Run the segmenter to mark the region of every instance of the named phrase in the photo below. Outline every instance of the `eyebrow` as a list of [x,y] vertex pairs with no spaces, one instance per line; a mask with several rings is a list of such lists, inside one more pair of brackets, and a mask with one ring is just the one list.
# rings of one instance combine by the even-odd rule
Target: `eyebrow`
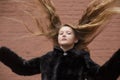
[[[66,31],[68,32],[72,32],[74,31],[68,30]],[[61,32],[65,32],[63,31],[58,31]]]
[[[58,31],[60,32],[58,33],[63,33],[64,31]],[[72,33],[72,31],[65,31],[65,32],[68,32]]]

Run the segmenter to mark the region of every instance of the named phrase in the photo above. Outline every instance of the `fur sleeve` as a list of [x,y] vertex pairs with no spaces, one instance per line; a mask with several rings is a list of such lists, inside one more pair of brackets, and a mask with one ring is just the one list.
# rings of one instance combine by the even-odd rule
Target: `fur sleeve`
[[113,56],[103,65],[102,65],[96,75],[96,80],[117,80],[117,79],[120,75],[120,48],[119,50],[115,52]]
[[25,60],[20,57],[15,53],[9,49],[5,47],[1,47],[0,50],[0,61],[7,66],[12,69],[12,71],[16,73],[16,74],[23,75],[31,75],[40,73],[40,61],[41,61],[39,57],[37,58],[32,59],[27,61],[28,60]]

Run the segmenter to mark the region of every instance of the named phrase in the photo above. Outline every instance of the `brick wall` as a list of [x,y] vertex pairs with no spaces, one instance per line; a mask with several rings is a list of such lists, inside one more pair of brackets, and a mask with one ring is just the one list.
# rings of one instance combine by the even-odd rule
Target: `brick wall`
[[[2,17],[2,16],[6,16],[15,18],[20,19],[26,22],[26,24],[33,28],[33,26],[35,26],[29,17],[18,10],[16,9],[18,4],[20,6],[18,3],[17,5],[15,1],[14,3],[9,2],[14,0],[1,0],[0,3],[0,46],[6,46],[10,48],[19,55],[26,59],[30,59],[34,57],[40,56],[52,49],[52,43],[44,37],[36,36],[31,36],[31,33],[28,32],[24,26],[24,25],[19,23]],[[120,46],[120,26],[119,28],[120,22],[120,15],[116,15],[112,17],[108,24],[105,25],[106,27],[102,33],[94,39],[94,40],[89,46],[89,47],[91,51],[91,58],[96,62],[101,65],[105,63]],[[82,15],[88,4],[91,0],[53,0],[53,1],[55,4],[58,15],[59,14],[62,21],[62,23],[77,23],[77,22],[80,18]],[[14,73],[7,67],[2,63],[0,63],[0,80],[39,80],[41,79],[39,73],[38,75],[28,76],[21,76],[17,75]],[[33,1],[31,0],[25,0],[28,1]],[[35,30],[36,32],[36,29]]]

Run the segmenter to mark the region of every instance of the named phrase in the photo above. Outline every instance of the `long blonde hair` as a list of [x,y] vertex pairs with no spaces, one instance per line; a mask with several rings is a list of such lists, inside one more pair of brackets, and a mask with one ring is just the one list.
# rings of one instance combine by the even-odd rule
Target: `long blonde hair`
[[[102,31],[104,27],[101,27],[101,25],[105,22],[115,13],[120,13],[120,6],[119,8],[120,3],[119,5],[120,2],[119,0],[93,0],[89,5],[82,17],[79,21],[78,24],[74,25],[68,24],[68,26],[73,27],[77,32],[79,36],[79,40],[80,40],[79,44],[77,45],[79,49],[86,49],[88,44]],[[49,1],[47,0],[41,0],[40,2],[44,1],[48,1],[49,2],[48,4],[43,2],[43,5],[44,3],[46,9],[48,10],[48,14],[52,14],[49,16],[51,20],[51,24],[53,25],[50,25],[51,29],[50,31],[49,29],[50,32],[47,36],[52,39],[55,45],[57,44],[57,34],[60,26],[62,26],[62,25],[59,19],[58,20],[58,15],[56,15],[55,10],[53,7],[54,6],[51,6],[50,0]],[[118,5],[116,5],[117,3]]]
[[[78,22],[76,25],[66,24],[68,25],[76,30],[78,35],[80,42],[78,45],[79,50],[80,49],[83,49],[87,47],[87,46],[104,28],[105,27],[101,27],[102,24],[107,20],[115,13],[120,13],[120,0],[93,0],[89,5],[85,11],[82,17]],[[28,30],[34,34],[39,36],[42,35],[46,36],[51,39],[53,40],[54,45],[57,45],[57,35],[59,30],[62,25],[63,27],[63,25],[60,20],[59,16],[56,14],[56,10],[52,1],[53,0],[34,0],[36,4],[40,9],[42,11],[40,16],[44,15],[45,14],[46,16],[42,18],[45,18],[45,21],[43,22],[39,21],[42,19],[38,18],[37,18],[28,11],[23,11],[27,14],[31,16],[36,23],[39,30],[40,31],[36,33],[29,29],[27,25],[25,25]],[[31,6],[35,7],[32,5],[30,5],[27,7],[31,8]],[[46,24],[44,26],[40,25],[42,24]],[[34,10],[37,8],[33,8]],[[22,0],[18,1],[19,2]],[[32,2],[30,3],[32,4]]]

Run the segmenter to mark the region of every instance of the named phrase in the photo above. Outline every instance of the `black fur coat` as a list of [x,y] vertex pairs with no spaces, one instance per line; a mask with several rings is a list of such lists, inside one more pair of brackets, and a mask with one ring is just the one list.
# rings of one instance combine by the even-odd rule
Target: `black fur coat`
[[65,52],[60,48],[59,47],[55,47],[53,51],[49,52],[45,55],[29,60],[28,61],[23,59],[16,54],[12,51],[9,49],[5,47],[1,47],[3,48],[0,48],[0,61],[4,63],[6,65],[12,69],[12,71],[20,75],[27,75],[25,76],[37,74],[41,73],[42,75],[42,80],[116,80],[120,73],[120,50],[119,50],[111,57],[109,61],[108,61],[102,66],[101,67],[97,64],[93,62],[90,58],[89,52],[87,52],[83,50],[78,50],[74,49],[74,48],[69,50]]

